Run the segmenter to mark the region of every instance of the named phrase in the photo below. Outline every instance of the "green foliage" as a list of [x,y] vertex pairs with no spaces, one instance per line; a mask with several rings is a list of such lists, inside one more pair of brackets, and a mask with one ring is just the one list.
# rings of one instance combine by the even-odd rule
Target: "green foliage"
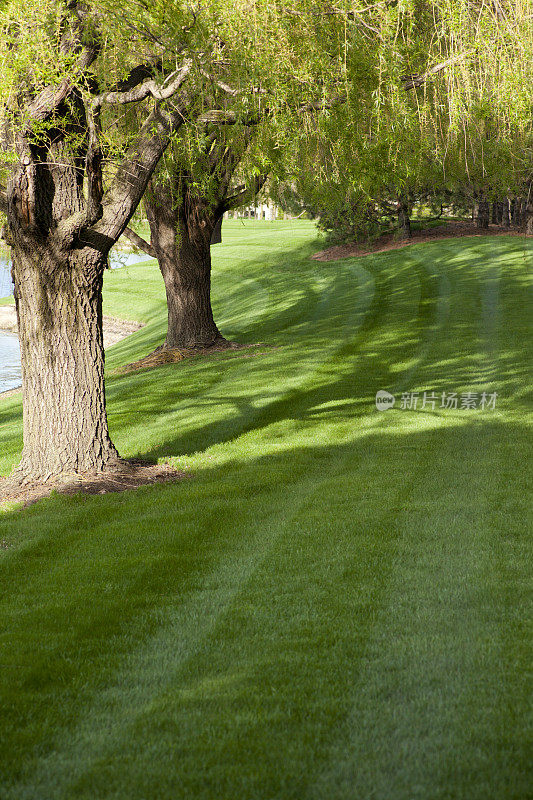
[[[453,195],[458,204],[478,191],[495,200],[514,193],[527,195],[533,169],[533,144],[531,86],[533,78],[533,26],[530,2],[508,2],[495,8],[469,2],[469,0],[394,5],[367,17],[377,34],[361,53],[354,27],[354,47],[347,49],[346,75],[347,103],[331,110],[308,135],[301,135],[292,142],[293,190],[301,195],[303,206],[315,209],[323,228],[334,231],[338,239],[369,235],[379,222],[383,207],[403,196],[411,202],[430,197],[434,203]],[[405,90],[413,77],[419,86]]]

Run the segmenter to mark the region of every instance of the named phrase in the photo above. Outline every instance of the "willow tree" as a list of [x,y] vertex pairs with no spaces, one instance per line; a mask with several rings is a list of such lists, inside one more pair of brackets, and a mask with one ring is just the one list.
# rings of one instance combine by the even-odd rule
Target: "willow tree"
[[[50,475],[103,469],[118,457],[108,432],[105,403],[102,331],[102,280],[108,252],[127,226],[166,147],[182,125],[193,119],[210,119],[204,87],[213,69],[220,70],[229,53],[239,49],[242,70],[253,54],[254,36],[250,35],[245,49],[242,40],[243,13],[236,22],[214,0],[195,12],[178,0],[155,0],[150,5],[128,2],[118,10],[111,3],[70,0],[28,0],[23,9],[18,2],[8,2],[0,13],[2,70],[0,81],[0,122],[3,184],[0,189],[0,208],[7,220],[3,233],[11,248],[22,363],[24,448],[16,474],[23,479],[47,479]],[[127,108],[138,106],[137,123],[129,127],[127,141],[114,135]],[[254,31],[253,18],[247,24]]]
[[[322,114],[346,98],[346,14],[300,0],[291,4],[253,4],[254,24],[267,33],[262,47],[256,50],[253,66],[243,71],[242,52],[228,53],[223,64],[213,70],[204,88],[212,110],[208,118],[186,126],[167,151],[143,199],[150,230],[150,242],[145,241],[131,228],[125,233],[135,245],[157,259],[165,284],[168,312],[168,330],[163,347],[203,348],[226,343],[214,320],[211,304],[211,244],[214,230],[225,212],[251,202],[270,174],[287,169],[291,148],[287,146],[287,139],[300,133],[303,117]],[[232,5],[229,13],[241,32],[242,47],[246,49],[251,33],[248,24],[250,6]],[[356,44],[351,36],[350,49]]]
[[130,228],[126,229],[125,234],[135,246],[156,258],[165,284],[168,322],[163,348],[201,348],[230,345],[219,331],[214,318],[211,302],[211,246],[225,212],[252,201],[267,177],[261,174],[239,185],[235,185],[234,178],[246,150],[246,136],[237,136],[228,142],[224,134],[227,129],[216,127],[207,133],[203,152],[197,154],[194,167],[200,167],[202,184],[195,181],[194,171],[179,164],[179,159],[165,165],[156,178],[150,181],[144,197],[144,207],[150,230],[150,242],[146,241]]
[[[179,95],[170,114],[163,109],[164,101],[180,92],[191,71],[192,61],[182,55],[178,68],[166,75],[165,86],[148,78],[146,65],[141,63],[112,85],[98,79],[98,60],[107,60],[111,30],[97,9],[75,1],[35,0],[24,5],[9,3],[2,13],[1,146],[4,153],[6,185],[0,190],[0,206],[7,220],[3,234],[11,248],[14,288],[22,361],[24,447],[17,473],[20,478],[43,479],[63,472],[101,470],[118,456],[109,436],[105,405],[102,327],[102,279],[109,249],[116,242],[138,204],[172,131],[182,124]],[[104,161],[100,138],[104,107],[143,102],[150,96],[154,100],[122,160],[114,166],[114,176],[104,193]]]
[[533,80],[533,3],[529,0],[505,0],[481,5],[470,0],[439,0],[437,8],[449,41],[449,51],[454,57],[453,68],[444,73],[447,105],[450,123],[447,145],[449,153],[458,153],[459,171],[463,170],[462,183],[469,186],[477,211],[478,225],[488,228],[489,214],[489,201],[505,201],[509,208],[509,198],[516,198],[515,208],[524,210],[523,218],[514,218],[517,224],[527,223],[527,217],[533,217],[533,203],[529,203],[533,170],[533,119],[531,97],[531,84]]

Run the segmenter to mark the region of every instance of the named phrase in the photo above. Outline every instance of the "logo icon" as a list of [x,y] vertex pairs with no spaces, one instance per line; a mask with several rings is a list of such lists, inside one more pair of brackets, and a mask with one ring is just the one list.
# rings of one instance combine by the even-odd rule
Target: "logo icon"
[[395,396],[384,390],[379,390],[376,394],[375,402],[376,404],[376,408],[380,411],[385,411],[389,410],[394,407],[395,401]]

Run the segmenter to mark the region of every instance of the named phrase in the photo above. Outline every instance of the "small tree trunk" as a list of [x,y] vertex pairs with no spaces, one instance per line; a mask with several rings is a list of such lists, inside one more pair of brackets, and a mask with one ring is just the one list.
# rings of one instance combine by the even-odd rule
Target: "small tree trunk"
[[531,200],[526,204],[525,213],[525,217],[524,230],[527,235],[533,235],[533,201]]
[[105,404],[101,293],[104,264],[101,254],[89,249],[75,250],[62,254],[33,242],[29,245],[12,244],[14,288],[21,352],[23,400],[23,453],[15,475],[40,480],[63,473],[101,470],[119,457],[109,437]]
[[518,213],[517,218],[517,223],[518,227],[522,228],[525,223],[525,211],[526,203],[524,198],[521,198],[520,201]]
[[507,198],[503,201],[502,208],[502,225],[505,227],[510,227],[511,223],[511,202],[509,198]]
[[498,223],[498,204],[495,200],[491,205],[491,223],[495,225],[499,224]]
[[513,227],[518,228],[522,226],[523,217],[522,210],[522,198],[517,198],[513,201],[512,210],[512,223]]
[[398,228],[402,237],[407,239],[411,238],[411,228],[408,203],[403,199],[399,199],[397,207]]
[[145,202],[151,233],[151,245],[156,255],[165,284],[168,313],[168,328],[163,348],[203,348],[225,342],[214,321],[211,303],[211,257],[210,248],[213,231],[219,215],[191,202],[190,198],[178,208],[170,201],[165,203],[163,189],[158,187]]
[[482,195],[480,195],[475,198],[474,207],[474,219],[478,228],[483,229],[488,229],[490,217],[490,205],[488,201],[484,199]]
[[165,285],[168,309],[168,327],[164,347],[169,348],[177,347],[190,348],[205,348],[224,341],[214,321],[211,303],[211,259],[209,243],[201,247],[192,245],[189,239],[182,233],[174,251],[176,255],[169,258],[167,253],[159,252],[158,259]]

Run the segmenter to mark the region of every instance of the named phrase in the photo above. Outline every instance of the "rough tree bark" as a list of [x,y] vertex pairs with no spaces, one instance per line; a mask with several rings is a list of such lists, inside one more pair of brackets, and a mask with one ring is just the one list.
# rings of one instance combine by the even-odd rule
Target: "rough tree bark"
[[505,227],[511,227],[511,202],[509,198],[507,198],[503,201],[502,208],[502,225]]
[[474,206],[474,220],[478,228],[485,229],[489,228],[490,216],[490,203],[481,194],[476,196],[475,195]]
[[168,327],[163,348],[204,348],[226,342],[215,324],[211,303],[211,239],[217,221],[223,210],[204,202],[198,197],[185,194],[179,208],[175,209],[170,188],[151,187],[145,198],[145,208],[151,232],[151,248],[158,262],[165,284],[168,315]]
[[524,230],[527,235],[533,235],[533,198],[531,195],[531,186],[529,195],[525,204],[524,218]]
[[24,445],[17,475],[39,480],[62,473],[101,470],[118,457],[109,435],[106,413],[102,324],[102,281],[108,253],[127,224],[142,196],[146,183],[168,141],[162,120],[152,115],[130,158],[126,160],[118,171],[114,186],[93,214],[83,194],[83,173],[73,164],[54,162],[52,147],[43,155],[33,154],[15,171],[8,187],[8,217],[7,234],[12,253],[14,289],[21,347]]
[[13,275],[21,352],[23,395],[23,451],[17,473],[40,480],[65,472],[80,472],[101,469],[119,457],[109,437],[105,401],[101,290],[105,256],[88,248],[53,254],[39,242],[27,238],[13,243]]
[[[47,145],[36,145],[30,132],[19,135],[14,144],[20,163],[13,169],[6,191],[6,238],[11,248],[13,281],[21,352],[23,407],[23,453],[15,474],[22,479],[44,480],[59,473],[100,470],[119,457],[109,437],[105,401],[101,295],[102,279],[109,247],[101,241],[99,247],[84,246],[80,237],[82,230],[101,216],[101,182],[97,155],[88,148],[84,170],[80,155],[64,144],[76,126],[61,104],[56,111],[64,116],[64,129],[53,132]],[[78,93],[71,92],[70,108],[76,107],[79,121],[85,109]],[[85,173],[91,185],[90,197],[87,201],[82,188]]]
[[521,197],[517,197],[513,202],[511,215],[513,227],[517,228],[521,228],[524,224],[525,220],[524,221],[525,200]]

